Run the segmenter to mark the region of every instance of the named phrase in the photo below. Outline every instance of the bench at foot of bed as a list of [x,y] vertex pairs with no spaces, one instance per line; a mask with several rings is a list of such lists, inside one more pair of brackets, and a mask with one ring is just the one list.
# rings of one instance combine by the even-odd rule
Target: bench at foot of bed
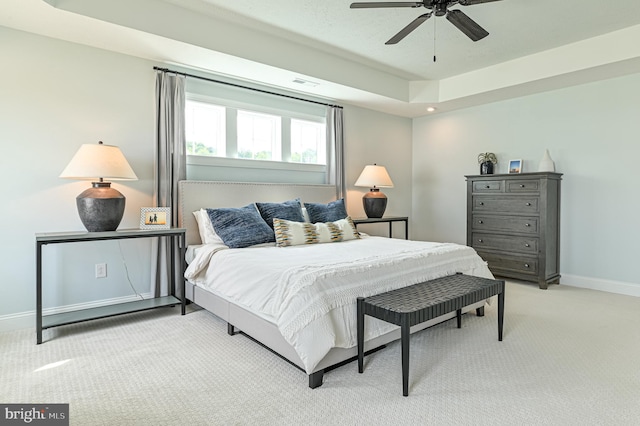
[[[501,280],[496,280],[466,275],[458,273],[394,290],[365,298],[357,297],[358,372],[363,374],[364,346],[364,330],[365,314],[401,327],[401,358],[403,381],[403,396],[408,396],[409,382],[409,349],[410,327],[447,313],[456,312],[457,328],[461,328],[462,308],[498,295],[498,340],[502,342],[503,334],[504,302],[505,281]],[[479,317],[484,315],[484,307],[476,308],[476,313]]]

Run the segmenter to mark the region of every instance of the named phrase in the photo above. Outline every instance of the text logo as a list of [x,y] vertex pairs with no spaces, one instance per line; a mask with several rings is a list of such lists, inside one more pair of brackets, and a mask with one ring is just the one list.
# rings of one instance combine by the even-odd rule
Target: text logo
[[0,426],[9,425],[26,425],[49,426],[69,426],[69,404],[0,404]]

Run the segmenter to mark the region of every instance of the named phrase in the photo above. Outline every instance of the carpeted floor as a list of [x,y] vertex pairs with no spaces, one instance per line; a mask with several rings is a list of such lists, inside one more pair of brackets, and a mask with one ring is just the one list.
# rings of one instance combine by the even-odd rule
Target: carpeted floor
[[555,285],[544,291],[531,284],[509,282],[507,286],[504,342],[497,342],[496,303],[486,308],[486,316],[464,315],[462,330],[452,320],[411,336],[410,397],[401,397],[400,345],[396,342],[365,359],[365,374],[358,374],[355,362],[327,373],[322,388],[309,390],[305,374],[244,336],[227,336],[225,323],[201,309],[180,317],[178,308],[162,309],[46,330],[43,345],[36,345],[34,329],[0,333],[0,403],[69,403],[71,425],[290,425],[313,424],[335,425],[386,424],[475,425],[628,425],[640,423],[640,298]]

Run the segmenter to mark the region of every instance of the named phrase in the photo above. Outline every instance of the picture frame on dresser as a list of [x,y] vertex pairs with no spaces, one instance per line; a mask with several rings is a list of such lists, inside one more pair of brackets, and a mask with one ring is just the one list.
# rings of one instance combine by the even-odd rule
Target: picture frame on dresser
[[171,207],[142,207],[140,214],[140,229],[156,229],[160,230],[165,229],[170,229],[171,225]]
[[522,173],[522,162],[521,158],[516,160],[510,160],[509,162],[509,166],[508,173],[511,174],[517,174]]

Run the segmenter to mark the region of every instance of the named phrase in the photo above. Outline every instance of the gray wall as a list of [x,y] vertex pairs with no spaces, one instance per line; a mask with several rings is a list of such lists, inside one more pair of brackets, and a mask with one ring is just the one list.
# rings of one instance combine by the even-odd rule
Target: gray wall
[[[3,69],[0,81],[0,142],[4,150],[0,162],[3,207],[0,211],[0,314],[0,330],[35,326],[35,232],[84,231],[76,212],[75,199],[90,183],[58,179],[59,175],[81,144],[101,141],[120,146],[140,180],[112,184],[127,197],[127,206],[121,228],[138,228],[140,207],[151,206],[153,177],[154,105],[155,63],[137,58],[0,27],[0,50],[5,58],[12,58]],[[149,292],[149,243],[143,240],[124,240],[119,242],[87,243],[45,247],[44,276],[45,280],[44,307],[53,310],[83,307],[135,298],[132,286],[139,293]],[[386,163],[397,187],[389,190],[391,212],[408,215],[411,210],[411,170],[409,166],[411,146],[411,120],[353,107],[345,107],[347,172],[349,189],[349,212],[354,215],[362,215],[359,197],[367,190],[351,186],[367,162]],[[108,278],[94,279],[95,263],[107,263]],[[397,150],[389,145],[392,136]]]
[[413,135],[413,187],[414,191],[413,218],[424,226],[416,229],[415,237],[419,239],[465,243],[465,174],[478,174],[477,154],[481,152],[493,152],[499,157],[498,172],[506,174],[508,159],[524,159],[524,171],[536,171],[544,150],[548,148],[559,172],[564,173],[562,185],[561,242],[561,283],[629,294],[640,295],[640,277],[635,266],[636,246],[640,233],[635,223],[640,204],[637,187],[640,125],[640,104],[637,99],[640,88],[640,74],[628,76],[510,100],[431,117],[424,117],[414,120]]
[[[122,227],[138,227],[140,207],[151,205],[153,146],[153,103],[154,83],[151,62],[0,27],[0,50],[9,61],[3,69],[0,81],[0,139],[4,151],[1,158],[3,206],[0,223],[3,242],[0,246],[0,315],[0,327],[35,325],[32,320],[35,307],[35,232],[83,230],[75,205],[75,197],[91,184],[86,182],[59,179],[59,175],[81,144],[103,142],[120,146],[138,177],[138,181],[113,184],[128,199]],[[126,299],[133,295],[132,284],[140,294],[149,291],[148,242],[141,241],[90,243],[45,247],[44,308],[51,308],[114,299]],[[94,264],[107,262],[107,279],[94,279]]]

